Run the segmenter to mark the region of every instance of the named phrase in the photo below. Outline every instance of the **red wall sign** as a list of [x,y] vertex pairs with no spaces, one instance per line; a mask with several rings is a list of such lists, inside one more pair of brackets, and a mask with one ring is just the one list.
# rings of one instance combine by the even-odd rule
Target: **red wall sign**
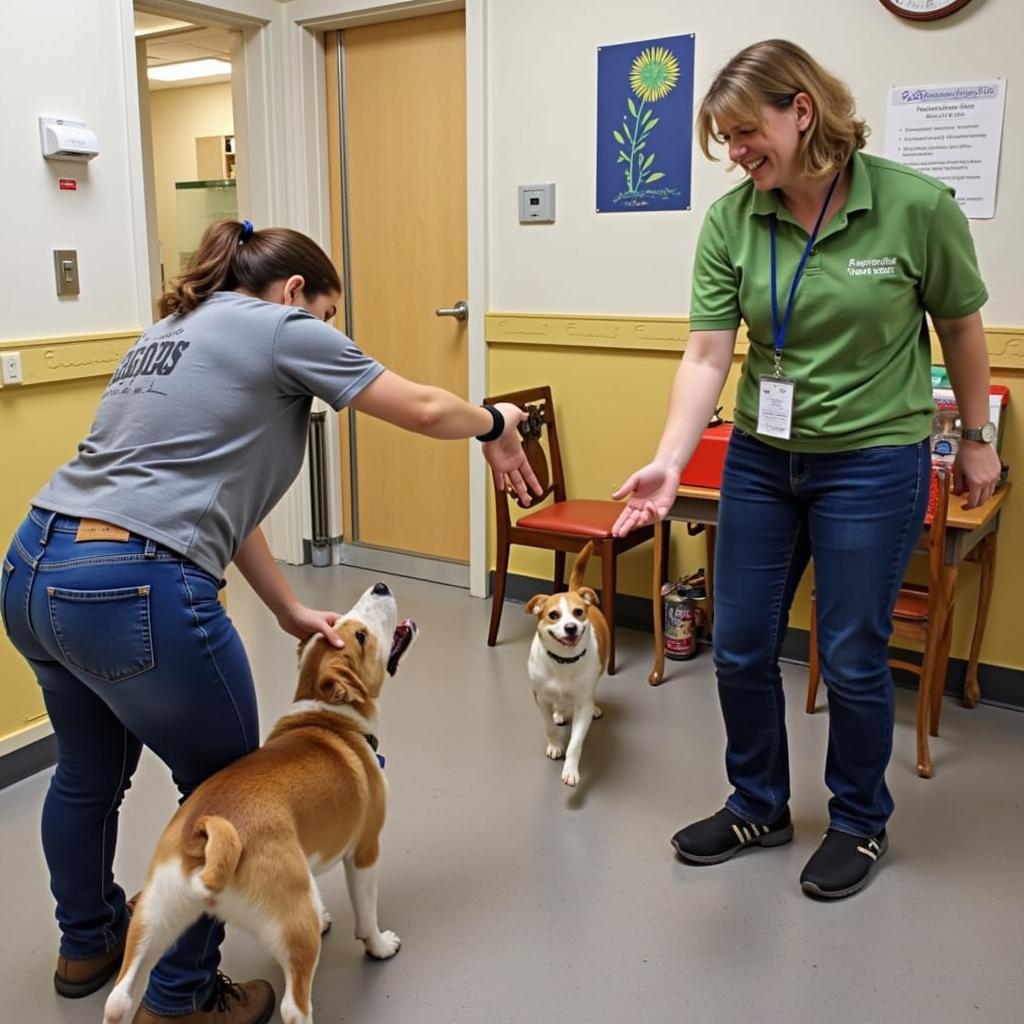
[[61,178],[59,181],[59,188],[63,191],[73,191],[77,190],[78,184],[76,179],[72,178]]

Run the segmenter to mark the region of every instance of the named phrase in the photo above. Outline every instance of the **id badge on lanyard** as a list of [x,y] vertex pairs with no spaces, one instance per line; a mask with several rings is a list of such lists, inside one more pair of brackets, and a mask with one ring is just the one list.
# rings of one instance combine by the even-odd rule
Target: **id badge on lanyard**
[[791,285],[783,319],[779,319],[777,296],[776,215],[772,213],[770,221],[771,255],[771,297],[774,334],[774,369],[772,373],[760,375],[757,432],[765,436],[786,439],[791,437],[795,381],[783,375],[781,364],[783,349],[798,286],[840,176],[838,173],[833,180],[812,231],[805,246]]
[[762,374],[760,380],[757,432],[765,436],[788,439],[791,435],[793,401],[795,392],[795,382],[780,375]]

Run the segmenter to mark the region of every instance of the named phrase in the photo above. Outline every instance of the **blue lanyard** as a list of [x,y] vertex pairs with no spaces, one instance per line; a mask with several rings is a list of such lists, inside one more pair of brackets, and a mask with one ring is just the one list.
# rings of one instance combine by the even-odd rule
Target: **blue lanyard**
[[780,324],[779,319],[777,297],[777,266],[776,245],[777,215],[773,212],[770,217],[771,257],[771,296],[774,337],[776,375],[778,376],[782,352],[798,285],[803,275],[808,258],[817,238],[818,233],[840,176],[841,172],[832,181],[822,207],[804,249],[791,285],[784,317]]

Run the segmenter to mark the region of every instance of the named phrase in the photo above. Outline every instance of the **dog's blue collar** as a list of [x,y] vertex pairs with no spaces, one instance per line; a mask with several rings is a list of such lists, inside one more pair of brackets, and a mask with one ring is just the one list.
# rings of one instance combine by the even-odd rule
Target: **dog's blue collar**
[[563,657],[555,654],[551,651],[545,648],[547,654],[559,664],[571,664],[580,660],[586,653],[586,649],[574,657]]
[[378,753],[379,742],[376,736],[371,734],[364,734],[364,737],[375,754],[382,770],[385,766],[385,760],[384,756]]

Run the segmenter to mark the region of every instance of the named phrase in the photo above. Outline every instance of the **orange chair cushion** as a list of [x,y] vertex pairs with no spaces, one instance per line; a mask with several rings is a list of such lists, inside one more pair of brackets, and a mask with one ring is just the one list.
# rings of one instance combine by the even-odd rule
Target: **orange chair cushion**
[[899,591],[893,614],[894,618],[913,621],[926,622],[929,616],[929,602],[927,589],[921,589],[904,586]]
[[611,537],[611,529],[624,505],[612,501],[590,500],[580,499],[554,503],[550,506],[521,516],[514,525],[527,529],[600,538]]

